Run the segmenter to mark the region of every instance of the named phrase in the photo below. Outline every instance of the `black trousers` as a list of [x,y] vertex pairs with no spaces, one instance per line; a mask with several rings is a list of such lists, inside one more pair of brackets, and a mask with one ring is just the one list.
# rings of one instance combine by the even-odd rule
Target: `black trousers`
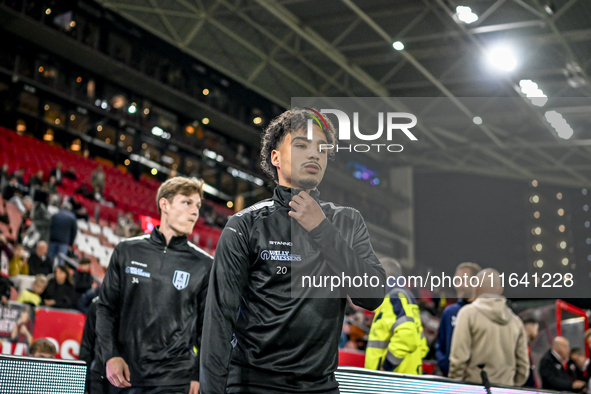
[[101,374],[94,371],[89,372],[89,381],[87,385],[88,390],[89,394],[109,394],[110,386],[112,386],[108,380],[101,377]]

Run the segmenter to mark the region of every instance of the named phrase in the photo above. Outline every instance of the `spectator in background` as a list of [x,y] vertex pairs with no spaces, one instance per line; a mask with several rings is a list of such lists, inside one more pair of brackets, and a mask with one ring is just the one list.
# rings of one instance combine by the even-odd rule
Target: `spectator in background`
[[86,183],[83,183],[76,191],[75,189],[75,193],[79,194],[86,198],[93,200],[94,198],[93,192]]
[[64,265],[58,265],[55,270],[55,277],[49,280],[46,288],[42,295],[43,302],[45,306],[49,306],[57,308],[73,308],[77,300],[77,296],[71,279],[68,267]]
[[126,214],[118,218],[118,225],[115,233],[119,236],[127,238],[140,234],[141,230],[139,226],[135,223],[133,213],[127,212]]
[[61,199],[59,195],[57,194],[51,194],[48,199],[47,212],[49,216],[50,217],[54,215],[59,212],[60,208],[59,209]]
[[526,339],[528,342],[528,354],[530,365],[530,370],[529,375],[524,387],[530,387],[534,388],[538,386],[537,385],[535,379],[534,371],[535,367],[531,353],[531,343],[537,338],[539,330],[539,324],[536,319],[530,316],[523,319],[524,326],[526,335]]
[[580,392],[586,382],[582,380],[578,380],[575,372],[570,370],[568,366],[568,360],[570,349],[569,342],[565,337],[557,336],[554,339],[551,347],[542,358],[540,362],[540,373],[542,380],[542,388],[552,390],[561,391]]
[[74,272],[73,278],[75,289],[79,298],[87,291],[91,289],[94,282],[94,280],[90,272],[91,263],[90,259],[86,258],[82,258],[79,263],[79,268]]
[[587,347],[591,349],[591,328],[585,331],[585,342],[587,346]]
[[57,352],[55,345],[49,340],[45,338],[41,338],[36,340],[30,345],[29,352],[29,356],[34,357],[50,358],[54,358]]
[[[469,279],[481,271],[481,267],[477,263],[465,262],[458,265],[455,272],[454,277],[461,277],[462,281],[461,286],[455,288],[458,301],[455,303],[446,307],[443,312],[438,330],[436,346],[436,358],[440,369],[444,376],[448,376],[449,368],[449,357],[451,346],[451,340],[456,322],[456,318],[460,309],[474,300],[474,289],[469,284]],[[468,280],[464,280],[464,274]]]
[[42,274],[37,274],[35,277],[35,281],[33,282],[31,290],[26,289],[21,292],[18,297],[17,302],[26,303],[30,304],[34,306],[39,306],[42,302],[41,296],[45,290],[47,286],[48,281],[46,276]]
[[8,305],[8,301],[11,295],[11,290],[13,286],[12,282],[6,277],[0,274],[0,302],[5,305]]
[[9,169],[9,165],[6,163],[4,163],[1,168],[0,171],[0,179],[6,179],[10,176]]
[[389,288],[396,281],[391,280],[401,275],[402,270],[398,262],[391,258],[383,258],[379,260],[385,270],[387,277],[392,279],[388,281],[389,291],[382,304],[376,311],[369,335],[365,360],[365,368],[411,374],[422,374],[422,361],[429,351],[429,347],[425,338],[418,305],[408,289],[399,287]]
[[86,314],[91,303],[93,299],[99,295],[100,291],[101,284],[98,282],[96,287],[90,289],[81,296],[76,303],[76,309]]
[[[66,200],[62,205],[61,210],[50,218],[50,234],[49,257],[52,261],[60,253],[67,255],[68,249],[73,245],[77,232],[77,226],[76,217],[72,212],[72,205]],[[62,264],[62,259],[59,257],[59,263]]]
[[61,185],[63,180],[64,174],[62,170],[62,163],[58,161],[55,168],[51,170],[50,175],[51,176],[55,177],[55,180],[57,185]]
[[24,225],[27,220],[31,218],[31,214],[33,209],[34,203],[33,199],[28,195],[27,195],[22,198],[16,196],[11,198],[10,202],[14,203],[19,211],[22,215],[22,224]]
[[584,350],[580,348],[574,348],[570,350],[569,357],[568,366],[571,372],[575,372],[576,379],[587,382],[589,379],[589,368],[590,360],[587,358]]
[[79,202],[77,197],[76,196],[72,196],[69,201],[72,205],[73,212],[75,215],[77,219],[82,219],[88,222],[89,216],[87,209]]
[[51,195],[52,194],[56,194],[57,192],[57,181],[55,177],[56,176],[50,176],[50,177],[45,187],[46,192]]
[[38,170],[34,175],[29,178],[28,187],[31,188],[40,189],[42,188],[44,184],[43,177],[44,173],[42,170]]
[[457,379],[482,384],[479,364],[485,364],[485,369],[491,384],[514,386],[521,386],[526,382],[529,366],[526,338],[522,322],[511,310],[506,304],[506,298],[502,296],[503,289],[501,285],[498,271],[489,268],[478,273],[479,282],[481,286],[475,288],[476,299],[470,304],[463,307],[458,313],[451,343],[449,377],[453,379]]
[[33,337],[32,333],[33,329],[33,324],[31,320],[31,310],[28,305],[23,312],[22,310],[19,317],[13,327],[10,338],[13,342],[17,342],[31,344],[33,341]]
[[0,170],[0,187],[4,186],[3,185],[3,183],[7,183],[10,177],[8,164],[4,163],[6,164],[3,164],[1,169]]
[[13,175],[16,179],[19,185],[23,186],[24,187],[26,185],[24,179],[25,173],[25,169],[23,168],[19,168]]
[[73,180],[77,180],[77,175],[73,166],[69,166],[68,170],[64,173],[64,177]]
[[3,187],[2,194],[3,199],[7,201],[11,200],[14,197],[21,197],[24,195],[25,191],[14,176],[8,177],[8,183]]
[[28,256],[29,258],[28,254],[22,245],[17,245],[14,250],[13,258],[9,261],[9,276],[11,277],[19,275],[29,275],[29,268],[27,262]]
[[91,175],[91,182],[92,188],[95,192],[96,194],[97,189],[101,196],[102,196],[104,191],[106,178],[104,171],[102,166],[99,166]]
[[48,256],[48,247],[46,241],[39,241],[36,246],[35,252],[30,256],[28,261],[29,271],[29,275],[35,275],[39,274],[48,275],[53,272],[53,264],[52,260]]
[[7,239],[5,235],[0,230],[0,276],[5,275],[6,277],[9,273],[9,261],[13,258],[14,254],[13,250]]

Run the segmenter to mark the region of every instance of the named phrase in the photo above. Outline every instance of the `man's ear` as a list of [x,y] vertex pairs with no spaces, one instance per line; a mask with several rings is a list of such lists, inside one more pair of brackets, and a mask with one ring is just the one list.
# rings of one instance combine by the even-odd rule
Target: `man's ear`
[[167,212],[168,209],[170,205],[169,201],[164,197],[161,197],[158,203],[160,208],[161,212]]
[[271,153],[271,164],[278,168],[280,167],[280,152],[277,150],[273,150]]

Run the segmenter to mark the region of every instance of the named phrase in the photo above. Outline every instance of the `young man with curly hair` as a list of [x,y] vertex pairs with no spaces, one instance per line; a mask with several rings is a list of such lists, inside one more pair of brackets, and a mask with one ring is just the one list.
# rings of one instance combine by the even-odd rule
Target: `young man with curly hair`
[[[338,346],[342,328],[347,295],[359,306],[372,310],[381,305],[385,294],[385,273],[373,251],[365,224],[358,210],[319,200],[318,186],[323,178],[330,153],[324,147],[335,144],[335,130],[330,121],[313,110],[293,108],[274,119],[266,130],[262,142],[262,167],[277,184],[273,196],[232,216],[220,237],[210,277],[209,291],[205,310],[200,379],[201,394],[244,393],[258,394],[297,393],[339,393],[334,373],[338,365]],[[351,276],[373,276],[379,278],[380,284],[374,288],[341,288],[335,297],[320,297],[304,290],[296,297],[293,293],[296,271]],[[309,120],[313,122],[312,133],[308,133]]]

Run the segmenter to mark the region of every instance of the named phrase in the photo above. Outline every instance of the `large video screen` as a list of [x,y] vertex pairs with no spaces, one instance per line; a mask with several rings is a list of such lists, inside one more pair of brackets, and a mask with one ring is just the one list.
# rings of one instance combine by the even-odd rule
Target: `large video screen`
[[84,394],[86,374],[86,363],[79,361],[50,359],[4,355],[0,355],[0,393],[5,394]]

